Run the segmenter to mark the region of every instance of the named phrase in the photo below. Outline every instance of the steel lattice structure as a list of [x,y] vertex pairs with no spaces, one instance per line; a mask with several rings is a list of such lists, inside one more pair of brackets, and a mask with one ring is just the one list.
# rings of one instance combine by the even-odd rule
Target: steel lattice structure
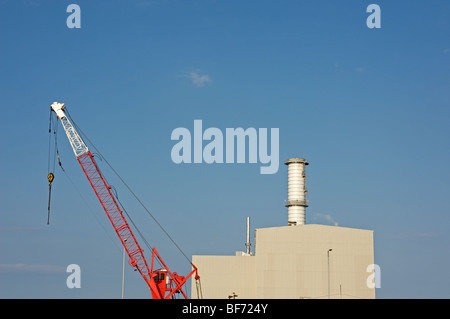
[[[175,298],[174,293],[181,293],[186,299],[187,297],[182,288],[188,279],[195,273],[195,278],[199,279],[197,268],[193,265],[193,270],[185,277],[171,272],[168,268],[155,248],[152,248],[152,253],[151,268],[149,268],[142,249],[137,241],[116,200],[111,191],[111,186],[106,181],[96,163],[93,155],[89,150],[65,114],[64,109],[64,104],[55,102],[51,105],[51,109],[55,112],[62,123],[67,136],[77,159],[81,167],[108,217],[129,257],[129,264],[139,272],[149,286],[153,299],[162,299]],[[155,270],[154,267],[156,258],[163,268]]]

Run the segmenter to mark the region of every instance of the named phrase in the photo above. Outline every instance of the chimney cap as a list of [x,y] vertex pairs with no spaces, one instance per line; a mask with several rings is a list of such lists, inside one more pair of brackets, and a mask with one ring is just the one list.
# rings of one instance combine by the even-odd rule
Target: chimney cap
[[283,164],[288,165],[292,163],[304,163],[305,165],[309,165],[309,163],[305,160],[307,159],[301,158],[291,158],[289,159]]

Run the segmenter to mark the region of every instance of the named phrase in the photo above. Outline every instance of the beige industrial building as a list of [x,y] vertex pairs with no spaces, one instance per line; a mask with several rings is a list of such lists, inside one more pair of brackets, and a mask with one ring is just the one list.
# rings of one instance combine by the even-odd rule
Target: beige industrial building
[[[335,226],[311,224],[305,224],[306,190],[305,165],[309,165],[304,159],[294,158],[285,162],[289,166],[288,183],[288,210],[293,210],[293,214],[288,214],[288,226],[255,229],[254,254],[250,251],[249,220],[247,218],[247,252],[236,252],[236,256],[217,256],[213,255],[203,256],[193,255],[192,262],[199,270],[202,297],[206,299],[225,299],[229,298],[254,299],[345,298],[361,298],[366,299],[375,298],[375,289],[371,283],[374,259],[373,231]],[[191,298],[198,298],[197,285],[193,279],[191,287]]]
[[[329,298],[375,298],[375,289],[370,287],[367,282],[371,273],[367,272],[368,266],[374,264],[373,237],[373,231],[333,226],[311,224],[305,225],[277,227],[260,229],[255,229],[255,255],[248,255],[243,252],[237,252],[235,256],[193,256],[193,262],[198,268],[201,279],[202,294],[204,299],[224,299],[234,295],[238,298],[256,299]],[[194,299],[197,295],[195,283],[192,283],[192,295]]]

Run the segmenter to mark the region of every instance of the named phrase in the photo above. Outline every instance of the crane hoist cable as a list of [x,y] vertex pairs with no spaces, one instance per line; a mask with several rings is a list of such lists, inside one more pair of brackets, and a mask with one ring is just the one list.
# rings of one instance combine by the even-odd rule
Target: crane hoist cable
[[99,154],[114,173],[118,178],[130,192],[133,196],[135,198],[148,214],[171,241],[174,245],[191,265],[194,266],[191,261],[185,253],[170,235],[166,230],[158,221],[150,211],[143,203],[136,194],[131,188],[117,172],[108,161],[106,158],[89,138],[80,128],[76,123],[71,116],[66,105],[65,110],[68,117],[74,126],[83,136],[90,144],[95,150],[97,154]]
[[[113,191],[116,199],[123,212],[124,212],[133,226],[135,230],[136,230],[140,237],[149,249],[150,250],[154,249],[153,248],[149,243],[132,218],[128,212],[123,205],[119,198],[119,195],[117,190],[116,187],[108,182],[106,177],[105,176],[102,172],[101,168],[98,165],[97,168],[101,173],[103,177],[106,181],[109,186],[110,184],[111,191]],[[98,157],[102,162],[104,159],[102,154],[98,152],[99,153],[93,154],[94,157]],[[163,266],[160,262],[158,258],[157,261],[159,263],[161,267]],[[77,127],[77,129],[79,129],[75,124],[74,122],[73,125]],[[68,111],[66,111],[67,115],[70,117],[68,113]],[[73,122],[73,119],[70,120]]]
[[[52,185],[55,175],[54,177],[55,161],[56,163],[54,153],[53,155],[51,151],[52,147],[52,136],[54,136],[55,145],[54,150],[56,150],[57,146],[57,139],[56,141],[57,135],[58,121],[56,121],[56,125],[52,124],[53,119],[52,115],[52,111],[50,109],[49,128],[49,138],[48,161],[48,166],[47,179],[49,183],[49,187],[48,208],[47,225],[49,224],[50,220],[51,197]],[[52,160],[53,158],[53,165],[51,165]],[[53,128],[53,135],[52,132],[52,126]],[[59,158],[59,153],[58,155],[58,160]]]
[[[122,250],[121,249],[117,244],[115,240],[111,236],[103,224],[102,224],[94,210],[90,205],[87,200],[83,195],[82,193],[75,183],[71,178],[64,168],[60,165],[63,172],[65,176],[79,196],[86,206],[89,212],[90,212],[97,222],[101,227],[109,239],[115,246],[120,254],[122,254]],[[49,175],[52,174],[54,179],[54,177],[53,173],[49,173]]]
[[[56,160],[57,161],[62,170],[73,186],[76,188],[73,182],[69,177],[65,171],[62,165],[57,141],[58,135],[58,123],[57,119],[55,124],[52,110],[50,108],[49,133],[49,140],[48,163],[48,174],[47,176],[49,184],[48,214],[47,223],[49,225],[50,217],[50,207],[51,199],[52,183],[55,177],[54,173],[56,164]],[[117,190],[111,185],[115,192],[116,197],[122,209],[126,214],[132,224],[135,228],[142,239],[149,249],[152,250],[153,248],[148,242],[145,238],[142,233],[136,225],[133,220],[124,207],[118,198]],[[94,155],[99,156],[99,159],[103,161],[103,156],[99,153]],[[78,189],[76,189],[79,194],[82,197]],[[53,144],[52,141],[52,136],[53,138]]]
[[[117,201],[124,213],[126,214],[130,221],[133,226],[138,233],[141,238],[145,244],[151,251],[153,248],[146,239],[140,230],[135,223],[130,215],[121,202],[118,195],[117,189],[113,186],[111,186],[111,189],[114,190],[114,194]],[[163,266],[157,258],[157,262],[160,264],[161,268]]]
[[[51,195],[53,181],[55,177],[54,173],[57,159],[58,164],[64,173],[65,171],[62,165],[59,153],[58,145],[57,141],[58,125],[59,122],[56,119],[56,125],[53,121],[52,111],[50,108],[49,129],[49,138],[48,161],[48,166],[47,179],[49,183],[48,211],[47,224],[49,224],[50,220]],[[52,152],[52,135],[54,142],[53,151],[53,155]],[[53,135],[52,132],[52,127],[53,129]]]

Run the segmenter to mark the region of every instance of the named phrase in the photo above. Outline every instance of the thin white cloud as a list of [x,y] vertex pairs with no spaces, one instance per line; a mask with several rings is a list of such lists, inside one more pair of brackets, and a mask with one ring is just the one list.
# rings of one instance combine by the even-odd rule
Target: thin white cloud
[[210,83],[212,83],[212,79],[207,75],[197,71],[191,71],[187,76],[193,85],[197,87],[202,87]]
[[355,71],[359,73],[362,73],[366,71],[366,68],[364,67],[359,67],[355,68]]
[[330,224],[335,225],[333,226],[338,226],[338,222],[334,220],[332,216],[328,214],[315,213],[314,215],[315,219],[319,218],[320,219],[324,219]]
[[66,271],[66,267],[56,265],[30,264],[0,264],[0,273],[13,273],[22,274],[27,273],[42,274],[61,273]]

